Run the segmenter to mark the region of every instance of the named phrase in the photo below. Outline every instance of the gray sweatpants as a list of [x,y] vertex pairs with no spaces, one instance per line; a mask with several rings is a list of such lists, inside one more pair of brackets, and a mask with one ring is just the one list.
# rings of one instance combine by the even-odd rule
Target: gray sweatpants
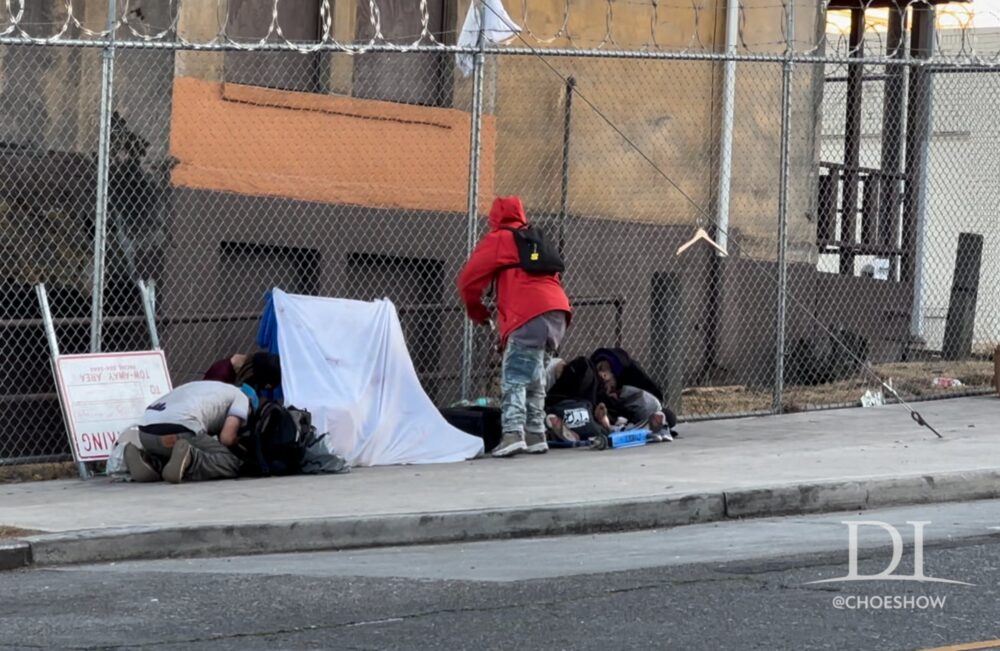
[[163,436],[140,432],[139,435],[143,450],[148,454],[157,471],[162,471],[162,467],[169,460],[175,440],[184,439],[191,445],[192,459],[184,477],[185,481],[197,481],[237,477],[242,461],[215,437],[202,433],[195,434],[188,431],[183,431],[179,433]]
[[619,398],[630,422],[626,429],[639,429],[647,427],[652,416],[663,409],[660,401],[653,395],[639,388],[626,385],[619,390]]

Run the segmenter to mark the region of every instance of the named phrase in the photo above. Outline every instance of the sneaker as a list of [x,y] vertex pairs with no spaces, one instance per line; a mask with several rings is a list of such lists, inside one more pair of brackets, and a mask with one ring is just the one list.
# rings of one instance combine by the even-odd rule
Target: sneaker
[[674,441],[674,437],[669,429],[665,428],[659,432],[658,435],[661,441],[670,442]]
[[548,430],[556,440],[574,442],[580,440],[577,433],[565,426],[564,420],[553,414],[546,416],[545,422]]
[[520,433],[511,432],[509,433],[504,433],[500,442],[495,449],[491,453],[493,457],[505,457],[512,456],[527,449],[524,438]]
[[124,460],[130,476],[134,482],[156,482],[162,479],[160,474],[149,461],[145,453],[133,444],[130,443],[125,446],[124,453]]
[[190,465],[192,457],[192,450],[190,444],[187,440],[179,439],[173,447],[170,459],[163,468],[162,477],[166,481],[177,484],[181,483]]
[[546,435],[544,432],[540,433],[526,432],[524,439],[526,453],[535,454],[539,454],[546,453],[549,449],[546,440]]

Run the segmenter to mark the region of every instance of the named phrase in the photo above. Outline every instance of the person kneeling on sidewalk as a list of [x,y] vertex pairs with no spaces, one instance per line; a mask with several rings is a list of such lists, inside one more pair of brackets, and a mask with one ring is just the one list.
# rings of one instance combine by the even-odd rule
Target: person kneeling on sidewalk
[[[496,457],[510,456],[520,452],[543,453],[548,450],[545,425],[545,366],[550,355],[558,349],[570,319],[571,309],[558,272],[544,266],[551,252],[541,233],[529,227],[521,200],[517,197],[502,197],[495,200],[489,216],[490,232],[481,239],[458,277],[458,288],[470,319],[481,324],[488,322],[491,315],[483,303],[483,294],[491,285],[495,287],[501,342],[503,348],[501,417],[502,439],[491,454]],[[561,269],[562,261],[552,262]],[[523,249],[528,246],[527,261]]]
[[130,443],[124,449],[125,463],[133,480],[139,482],[166,481],[175,483],[237,477],[242,461],[231,449],[237,444],[241,429],[248,424],[251,414],[260,406],[256,394],[247,384],[240,387],[214,381],[198,381],[179,386],[147,407],[137,429],[141,448]]

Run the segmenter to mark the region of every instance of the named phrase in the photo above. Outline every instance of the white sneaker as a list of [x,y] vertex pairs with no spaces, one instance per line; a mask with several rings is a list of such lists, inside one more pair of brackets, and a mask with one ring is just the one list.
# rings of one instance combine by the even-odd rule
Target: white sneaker
[[512,456],[520,452],[527,450],[527,446],[521,433],[504,433],[500,442],[497,446],[490,454],[495,458]]
[[549,449],[546,439],[546,435],[544,432],[538,433],[527,432],[524,439],[526,452],[532,454],[537,454],[546,453]]

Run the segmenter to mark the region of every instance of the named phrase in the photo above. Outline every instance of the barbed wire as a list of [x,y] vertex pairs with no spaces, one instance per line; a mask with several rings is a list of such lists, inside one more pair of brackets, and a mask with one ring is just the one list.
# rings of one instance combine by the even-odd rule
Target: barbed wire
[[[416,0],[419,4],[419,32],[387,38],[383,28],[392,21],[380,5],[386,0],[368,0],[368,21],[371,35],[365,39],[338,40],[334,33],[332,0],[319,1],[319,36],[304,42],[286,36],[287,25],[282,25],[280,7],[294,0],[271,0],[270,20],[260,35],[237,34],[227,2],[216,0],[217,26],[209,39],[192,39],[181,27],[181,2],[167,0],[168,24],[153,26],[134,8],[135,0],[119,0],[119,10],[113,21],[99,29],[84,22],[71,0],[62,0],[61,20],[44,23],[26,21],[26,3],[3,0],[0,18],[0,37],[14,37],[34,44],[50,44],[73,39],[106,40],[110,37],[132,39],[152,44],[171,42],[200,49],[224,48],[250,51],[281,43],[288,50],[308,54],[321,50],[360,54],[378,46],[381,51],[407,51],[435,46],[448,48],[443,38],[456,32],[450,27],[435,29],[429,0]],[[603,0],[603,27],[596,31],[595,8],[575,0],[563,0],[560,11],[546,13],[545,27],[540,26],[529,0],[507,0],[506,4],[516,9],[511,19],[520,26],[523,41],[537,46],[587,50],[595,49],[663,51],[682,53],[716,53],[722,45],[701,37],[705,27],[724,19],[725,3],[706,4],[701,0]],[[784,52],[800,56],[829,56],[849,58],[858,53],[848,37],[850,12],[830,9],[831,0],[825,0],[820,7],[793,0],[777,1],[751,7],[741,4],[738,16],[738,51],[747,54]],[[1000,13],[987,9],[946,5],[938,7],[934,57],[990,64],[1000,61]],[[886,40],[888,10],[867,0],[865,7],[864,56],[875,52],[888,59],[909,54],[905,42],[891,49]],[[789,11],[804,12],[812,21],[795,20],[797,34],[786,34],[786,18]],[[676,32],[681,21],[690,28],[690,38],[665,39],[664,30]],[[817,11],[827,16],[826,28],[804,36],[804,24],[819,24]],[[928,5],[928,0],[909,0],[898,5],[903,12]],[[645,37],[635,37],[636,25],[647,25]]]

